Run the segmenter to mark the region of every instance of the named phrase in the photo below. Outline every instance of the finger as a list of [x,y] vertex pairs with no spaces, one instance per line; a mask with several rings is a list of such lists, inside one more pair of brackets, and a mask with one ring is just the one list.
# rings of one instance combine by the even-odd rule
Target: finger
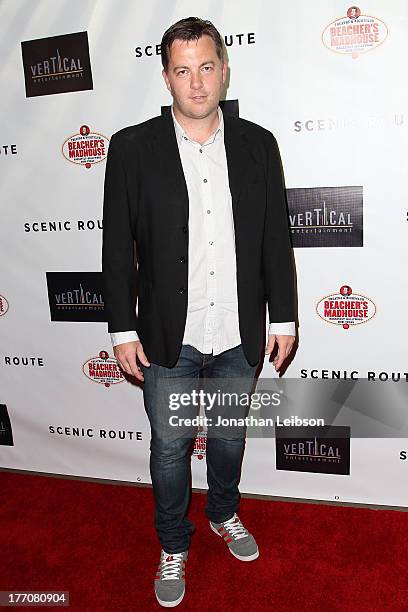
[[144,366],[149,367],[150,365],[150,363],[147,358],[144,352],[142,345],[139,345],[136,350],[137,357]]
[[136,359],[136,353],[132,354],[134,355],[129,355],[128,358],[128,363],[131,370],[131,374],[139,380],[142,381],[144,380],[144,376],[142,372],[140,367],[138,365]]
[[280,368],[284,360],[284,354],[283,354],[281,349],[279,349],[278,354],[275,361],[274,362],[275,369],[277,372]]
[[275,335],[269,335],[268,337],[268,341],[265,350],[265,355],[268,354],[270,354],[273,350],[275,343],[276,339]]
[[284,341],[279,344],[278,342],[278,352],[273,362],[275,367],[276,371],[278,371],[282,365],[286,357],[287,342],[285,341]]
[[278,341],[279,350],[273,361],[274,365],[278,365],[278,361],[281,365],[291,352],[294,345],[295,338],[291,336],[286,338],[279,340]]
[[121,355],[120,357],[116,357],[117,362],[120,367],[123,371],[129,375],[134,376],[139,380],[143,381],[144,380],[143,376],[135,361],[134,365],[132,362],[132,358],[125,355]]
[[120,358],[116,357],[117,362],[119,366],[122,370],[128,374],[131,374],[131,371],[128,363],[127,362],[126,358],[122,357]]
[[127,367],[124,361],[124,356],[121,350],[115,347],[114,346],[113,353],[114,351],[114,356],[116,360],[118,365],[122,370],[126,372],[127,371],[126,368]]
[[286,348],[286,353],[285,358],[287,358],[291,352],[293,348],[294,344],[294,339],[293,341],[289,341],[289,342]]

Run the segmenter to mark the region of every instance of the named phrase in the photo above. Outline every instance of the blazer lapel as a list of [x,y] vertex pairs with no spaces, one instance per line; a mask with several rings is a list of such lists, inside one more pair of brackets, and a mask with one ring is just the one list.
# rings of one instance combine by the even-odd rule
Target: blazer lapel
[[188,192],[185,178],[178,147],[172,116],[170,112],[166,112],[161,118],[160,126],[155,132],[153,136],[153,148],[155,157],[157,162],[158,180],[164,182],[163,191],[172,194],[176,200],[180,202],[186,215],[186,219],[188,219],[189,205]]
[[[189,205],[188,191],[179,152],[174,125],[171,113],[168,112],[161,116],[161,121],[153,135],[152,143],[154,155],[157,161],[157,167],[160,174],[160,180],[165,182],[166,187],[176,198],[181,204],[188,220]],[[224,114],[224,139],[227,161],[229,182],[232,199],[232,204],[235,220],[243,184],[245,185],[248,174],[254,165],[247,141],[236,118]]]
[[252,158],[248,149],[247,141],[242,132],[238,121],[233,117],[224,114],[224,140],[227,160],[229,180],[234,216],[236,216],[241,192],[247,176],[249,169],[253,167]]

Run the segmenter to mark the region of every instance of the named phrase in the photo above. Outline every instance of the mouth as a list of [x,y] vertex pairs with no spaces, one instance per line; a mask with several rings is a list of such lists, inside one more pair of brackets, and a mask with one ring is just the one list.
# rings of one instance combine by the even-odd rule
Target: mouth
[[201,103],[205,101],[207,97],[208,96],[202,95],[199,95],[191,97],[192,100],[197,103]]

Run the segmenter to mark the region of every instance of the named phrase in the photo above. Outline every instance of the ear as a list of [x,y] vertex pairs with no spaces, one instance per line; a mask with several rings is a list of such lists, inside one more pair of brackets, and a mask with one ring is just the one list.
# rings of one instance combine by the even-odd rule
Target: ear
[[226,61],[223,62],[222,71],[222,82],[225,83],[227,74],[228,65]]
[[163,67],[162,74],[162,75],[166,84],[167,89],[171,92],[171,86],[169,80],[167,76],[167,74],[164,68]]

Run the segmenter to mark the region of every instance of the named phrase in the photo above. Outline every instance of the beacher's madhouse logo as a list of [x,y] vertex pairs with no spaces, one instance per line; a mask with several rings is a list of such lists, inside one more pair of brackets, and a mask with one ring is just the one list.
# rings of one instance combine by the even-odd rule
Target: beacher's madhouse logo
[[353,326],[369,321],[376,314],[376,307],[373,301],[367,297],[353,292],[351,287],[347,285],[340,286],[339,293],[332,294],[324,297],[318,303],[316,309],[318,315],[327,322],[342,326],[345,330]]
[[93,83],[89,51],[87,31],[73,33],[21,42],[22,53],[26,92],[26,96],[29,97],[71,92],[89,90],[93,90]]
[[5,315],[7,312],[9,308],[9,305],[7,299],[2,295],[0,295],[0,316]]
[[371,50],[377,47],[384,42],[388,34],[388,29],[385,23],[381,20],[372,16],[362,14],[360,8],[356,6],[351,6],[347,11],[346,16],[337,19],[329,24],[324,30],[322,34],[322,40],[324,45],[329,49],[335,52],[345,54],[349,54],[354,58],[361,54]]
[[100,351],[99,356],[90,358],[83,365],[83,373],[91,380],[97,383],[103,384],[106,387],[122,382],[125,380],[122,370],[119,367],[115,358],[114,357],[110,357],[108,351]]
[[79,129],[79,133],[75,134],[66,139],[62,146],[62,153],[67,160],[78,165],[83,166],[88,169],[93,165],[106,159],[109,140],[106,136],[96,132],[91,132],[90,127],[86,125],[82,125]]
[[198,432],[196,436],[193,449],[192,454],[195,457],[199,460],[203,460],[206,455],[207,432],[205,431],[203,427],[199,427]]

